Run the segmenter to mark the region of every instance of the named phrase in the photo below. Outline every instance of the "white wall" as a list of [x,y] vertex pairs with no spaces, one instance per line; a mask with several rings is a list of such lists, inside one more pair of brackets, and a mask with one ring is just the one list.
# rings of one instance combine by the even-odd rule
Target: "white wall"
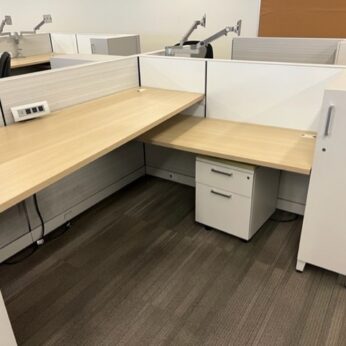
[[[199,28],[192,38],[203,39],[228,25],[234,25],[239,18],[243,20],[242,36],[257,36],[260,0],[174,0],[77,0],[33,0],[29,1],[19,0],[1,0],[1,16],[7,14],[12,15],[14,24],[11,28],[12,31],[32,29],[38,22],[43,14],[51,14],[53,18],[53,23],[43,27],[42,31],[59,32],[125,33],[140,33],[143,52],[160,49],[167,45],[175,44],[187,30],[195,19],[200,19],[205,12],[207,16],[207,29]],[[214,43],[215,56],[221,58],[230,57],[231,38],[233,34],[221,39]]]

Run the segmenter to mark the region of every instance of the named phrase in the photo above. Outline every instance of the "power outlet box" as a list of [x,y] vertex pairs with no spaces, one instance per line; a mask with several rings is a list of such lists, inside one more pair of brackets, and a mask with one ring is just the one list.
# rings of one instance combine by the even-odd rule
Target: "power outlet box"
[[50,113],[50,111],[49,106],[47,101],[42,101],[40,102],[24,105],[13,107],[11,109],[15,122],[18,122],[36,118],[44,116]]

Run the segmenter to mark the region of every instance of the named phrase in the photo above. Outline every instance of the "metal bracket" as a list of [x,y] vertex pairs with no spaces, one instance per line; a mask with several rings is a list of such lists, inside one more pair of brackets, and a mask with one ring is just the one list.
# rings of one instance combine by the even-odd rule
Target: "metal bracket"
[[178,45],[183,46],[186,41],[188,40],[191,35],[198,27],[199,26],[205,27],[206,25],[206,13],[202,18],[201,20],[197,20],[194,22],[192,26],[183,37]]

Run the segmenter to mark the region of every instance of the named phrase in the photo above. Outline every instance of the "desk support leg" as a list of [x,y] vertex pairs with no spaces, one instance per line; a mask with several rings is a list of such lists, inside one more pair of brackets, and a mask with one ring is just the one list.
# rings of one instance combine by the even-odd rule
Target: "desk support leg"
[[305,268],[306,262],[305,262],[298,260],[297,261],[296,270],[299,272],[303,272]]

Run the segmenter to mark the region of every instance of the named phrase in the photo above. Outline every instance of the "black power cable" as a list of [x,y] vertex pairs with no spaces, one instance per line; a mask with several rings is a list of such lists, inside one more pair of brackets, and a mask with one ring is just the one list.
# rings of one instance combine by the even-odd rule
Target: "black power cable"
[[45,233],[45,225],[44,220],[41,213],[38,203],[37,196],[37,194],[34,194],[33,197],[33,199],[36,211],[41,223],[41,230],[42,228],[41,236],[39,240],[44,241]]
[[[23,255],[15,255],[11,258],[17,258],[14,260],[9,260],[2,262],[2,264],[9,265],[13,265],[21,263],[35,253],[38,248],[37,244],[34,243],[29,247],[21,252],[21,254],[26,253],[29,248],[30,252],[22,256]],[[22,203],[27,223],[29,233],[32,233],[32,228],[29,215],[25,201],[22,202]]]
[[[280,223],[287,223],[295,221],[299,218],[299,215],[292,213],[282,211],[278,211],[269,219],[272,221]],[[283,214],[290,216],[288,217],[283,217]],[[274,216],[275,214],[276,216],[276,217]],[[280,214],[282,215],[279,215]]]

